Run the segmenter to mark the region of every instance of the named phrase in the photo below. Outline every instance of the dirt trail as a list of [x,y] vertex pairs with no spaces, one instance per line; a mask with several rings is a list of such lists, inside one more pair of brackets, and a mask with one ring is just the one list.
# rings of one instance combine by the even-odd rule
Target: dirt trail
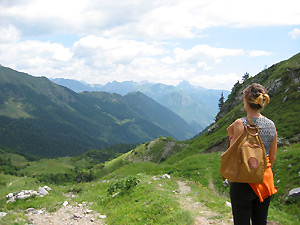
[[82,204],[68,204],[66,200],[60,209],[53,213],[48,212],[44,209],[39,210],[31,209],[27,209],[27,218],[31,221],[33,225],[73,225],[77,224],[84,225],[88,225],[95,224],[100,225],[105,224],[103,218],[104,220],[106,216],[99,213],[88,208],[88,203],[83,202]]
[[224,219],[224,215],[218,215],[217,213],[213,212],[209,209],[203,204],[194,200],[191,196],[187,195],[191,192],[191,187],[190,187],[185,183],[181,181],[178,181],[179,189],[179,194],[177,195],[182,208],[187,210],[190,211],[193,216],[195,221],[194,225],[208,225],[212,224],[225,225],[231,225],[233,224],[232,219],[231,217],[226,215]]

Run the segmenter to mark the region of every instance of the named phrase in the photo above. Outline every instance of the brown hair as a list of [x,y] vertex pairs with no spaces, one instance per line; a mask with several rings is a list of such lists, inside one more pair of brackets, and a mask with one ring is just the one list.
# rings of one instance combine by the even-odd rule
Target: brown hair
[[253,83],[244,89],[243,93],[246,98],[247,102],[248,102],[250,107],[254,109],[261,109],[261,108],[269,103],[270,99],[269,94],[268,96],[266,88],[261,85],[257,83]]

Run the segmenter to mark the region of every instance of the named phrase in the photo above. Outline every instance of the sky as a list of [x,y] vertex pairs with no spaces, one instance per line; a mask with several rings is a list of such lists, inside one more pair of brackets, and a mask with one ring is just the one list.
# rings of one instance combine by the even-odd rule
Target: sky
[[103,0],[0,0],[0,64],[7,67],[36,76],[44,76],[50,78],[61,78],[78,80],[93,84],[104,84],[114,81],[131,81],[140,82],[145,81],[175,85],[185,80],[196,86],[200,86],[210,89],[221,89],[230,90],[233,86],[246,72],[253,76],[276,63],[287,59],[300,52],[300,0],[247,0]]

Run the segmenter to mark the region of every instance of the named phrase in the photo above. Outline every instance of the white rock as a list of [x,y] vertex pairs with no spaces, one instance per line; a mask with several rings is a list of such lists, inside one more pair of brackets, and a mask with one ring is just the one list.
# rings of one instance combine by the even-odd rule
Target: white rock
[[43,195],[48,195],[49,194],[48,191],[47,192],[44,188],[40,187],[38,189],[38,193],[42,194]]
[[6,197],[7,198],[11,198],[15,195],[13,193],[9,193]]
[[295,188],[290,191],[289,192],[287,199],[295,199],[300,198],[300,187],[296,188]]
[[48,191],[51,191],[53,189],[49,188],[51,187],[45,186],[43,188]]
[[4,217],[8,214],[6,212],[0,212],[0,218]]
[[165,173],[162,177],[162,178],[166,178],[170,179],[171,178],[170,175],[166,174]]
[[30,197],[32,195],[26,194],[21,194],[16,197],[18,199],[25,199]]
[[105,219],[106,217],[106,215],[100,215],[99,218],[101,219]]
[[68,201],[65,201],[63,204],[63,206],[67,206],[68,205]]
[[13,202],[15,202],[15,197],[13,197],[9,199],[6,203]]
[[85,212],[85,214],[89,214],[93,212],[93,210],[91,210],[87,209]]
[[35,210],[37,211],[33,211],[32,214],[43,214],[43,211],[41,210]]
[[225,206],[230,207],[232,207],[230,202],[226,201]]
[[25,213],[29,214],[27,213],[34,211],[36,209],[32,208],[29,208],[25,210]]

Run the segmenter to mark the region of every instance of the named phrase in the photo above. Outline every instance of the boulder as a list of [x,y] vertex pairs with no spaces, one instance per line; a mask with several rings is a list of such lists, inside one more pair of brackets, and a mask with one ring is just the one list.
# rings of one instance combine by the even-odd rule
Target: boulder
[[48,191],[46,191],[43,187],[39,187],[37,192],[43,195],[45,195],[49,194]]
[[290,191],[288,195],[287,200],[297,199],[300,198],[300,187],[296,188],[295,188]]
[[45,186],[43,188],[48,191],[51,191],[53,189],[49,188],[51,187]]

